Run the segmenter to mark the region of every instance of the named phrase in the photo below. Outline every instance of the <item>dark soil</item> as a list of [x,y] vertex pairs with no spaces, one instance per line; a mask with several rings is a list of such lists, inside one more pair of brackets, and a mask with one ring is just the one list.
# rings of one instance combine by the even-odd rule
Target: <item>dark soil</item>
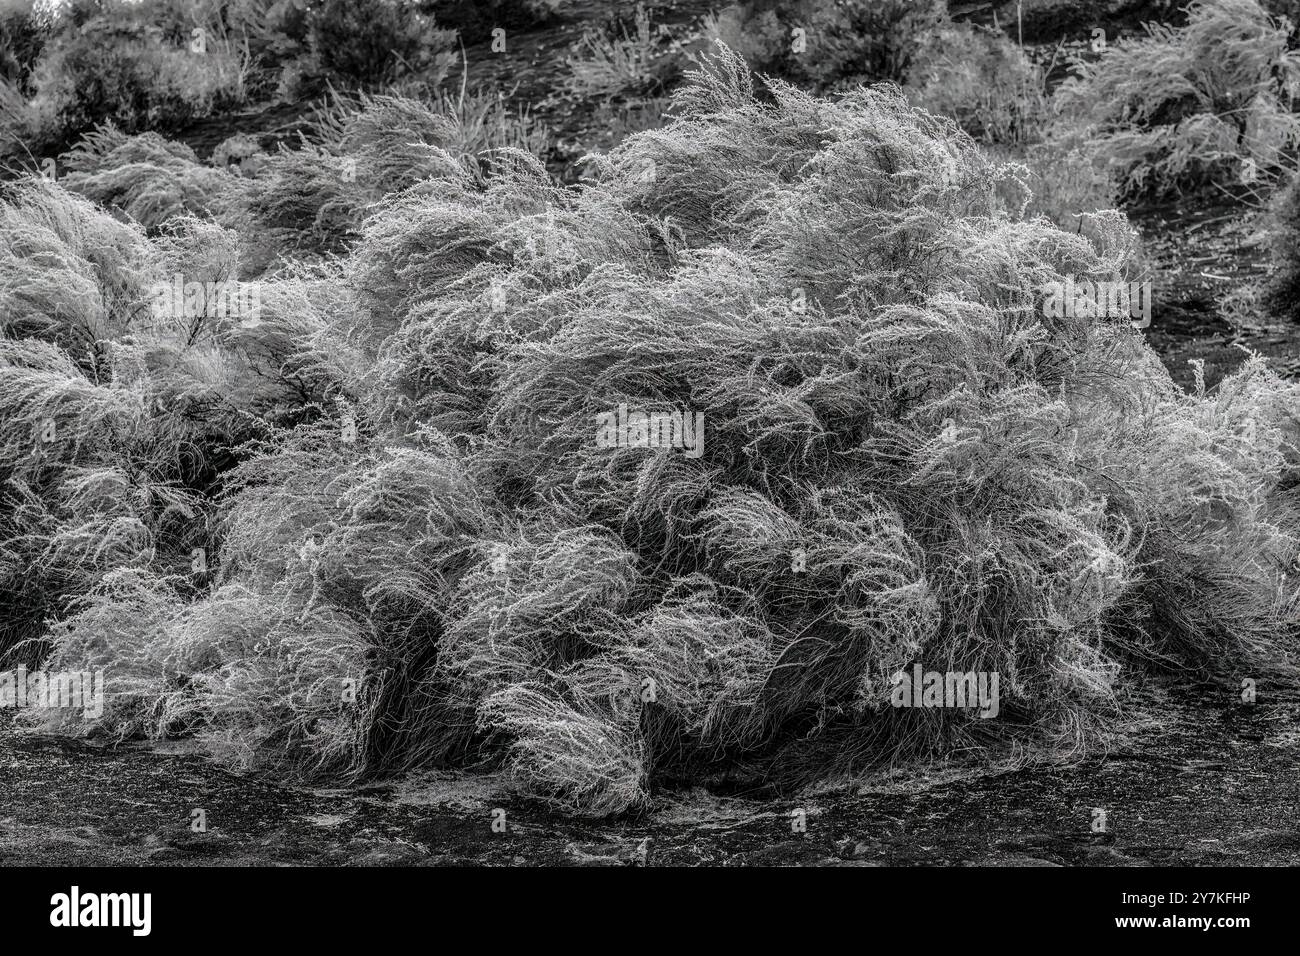
[[[698,791],[660,796],[660,806],[637,818],[596,823],[565,819],[516,801],[500,778],[430,774],[345,790],[299,788],[221,770],[198,755],[134,746],[110,747],[20,733],[6,714],[0,746],[0,864],[286,865],[884,865],[1139,866],[1169,864],[1300,865],[1300,698],[1271,699],[1263,691],[1255,704],[1241,704],[1228,690],[1149,692],[1133,703],[1110,751],[1073,764],[1043,762],[1001,767],[959,762],[894,770],[844,787],[791,800],[759,802]],[[195,832],[191,822],[196,808],[205,811],[207,832]],[[505,811],[505,832],[493,832],[495,810]],[[794,832],[797,810],[806,817],[806,832]]]
[[[506,30],[506,50],[494,53],[490,38],[464,45],[464,73],[448,79],[452,86],[463,82],[468,90],[498,90],[513,108],[524,108],[551,129],[555,142],[547,164],[562,180],[573,181],[580,174],[576,164],[584,154],[609,148],[625,132],[620,121],[627,106],[634,120],[639,106],[658,91],[648,89],[646,96],[602,101],[573,95],[566,90],[567,62],[585,31],[604,24],[630,26],[637,5],[629,0],[575,0],[565,6],[562,17],[528,30]],[[323,98],[292,103],[265,104],[236,115],[205,118],[170,135],[192,147],[200,158],[206,160],[219,143],[238,132],[255,136],[268,151],[281,144],[294,148],[314,109],[323,104]],[[719,4],[705,0],[670,0],[648,4],[654,26],[665,25],[676,35],[683,36]],[[688,45],[663,63],[667,82],[689,67],[688,58],[695,48]]]
[[1254,215],[1250,206],[1226,199],[1210,203],[1189,201],[1129,210],[1130,218],[1139,229],[1151,268],[1153,287],[1152,323],[1144,332],[1177,383],[1189,388],[1194,384],[1193,360],[1203,360],[1207,388],[1212,388],[1254,352],[1267,357],[1277,372],[1289,377],[1300,376],[1300,324],[1272,319],[1257,313],[1237,321],[1224,307],[1224,300],[1235,291],[1259,285],[1265,274],[1268,256],[1262,241],[1262,221]]
[[[990,26],[995,23],[1015,35],[1020,34],[1026,44],[1054,44],[1059,41],[1077,41],[1090,38],[1092,29],[1102,28],[1109,39],[1129,35],[1142,35],[1144,23],[1153,21],[1180,23],[1186,20],[1184,0],[1020,0],[982,0],[982,2],[950,3],[950,9],[955,19],[967,19]],[[1017,29],[1017,7],[1021,15]]]

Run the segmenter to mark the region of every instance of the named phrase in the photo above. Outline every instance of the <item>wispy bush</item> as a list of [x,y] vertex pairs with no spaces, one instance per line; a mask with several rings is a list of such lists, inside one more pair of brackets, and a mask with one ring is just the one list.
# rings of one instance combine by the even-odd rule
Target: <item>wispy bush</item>
[[[112,572],[75,604],[76,614],[55,628],[52,668],[76,660],[112,673],[105,702],[105,723],[122,736],[141,734],[156,736],[190,731],[218,759],[243,769],[267,765],[292,767],[305,775],[320,771],[346,772],[361,760],[373,717],[374,699],[364,677],[373,640],[367,626],[338,613],[301,608],[284,596],[257,593],[238,586],[223,587],[204,600],[190,604],[175,588],[176,581],[137,570]],[[293,765],[310,753],[312,763]]]
[[192,573],[195,548],[212,555],[212,489],[236,446],[282,415],[285,407],[314,401],[324,387],[307,360],[290,361],[324,324],[319,303],[331,301],[302,276],[281,276],[267,286],[265,321],[254,340],[240,316],[161,314],[154,310],[156,284],[180,275],[186,283],[223,282],[237,278],[239,254],[234,234],[215,223],[183,218],[168,221],[150,241],[137,224],[120,221],[55,184],[29,180],[8,187],[0,207],[0,313],[5,317],[0,344],[0,391],[4,396],[4,425],[0,429],[0,569],[6,624],[0,650],[41,633],[46,618],[56,618],[107,574],[129,567],[165,577],[182,576],[194,587],[206,580]]
[[187,447],[188,429],[172,416],[154,416],[154,399],[148,382],[132,378],[129,358],[109,355],[85,368],[60,346],[40,339],[0,340],[0,381],[3,385],[5,426],[0,431],[3,483],[0,487],[0,577],[3,581],[5,620],[0,647],[7,651],[23,638],[40,638],[45,619],[64,613],[63,600],[83,594],[106,574],[120,568],[189,563],[190,549],[206,545],[202,502],[185,486],[184,477],[195,462]]
[[[573,811],[603,815],[642,806],[662,779],[701,764],[743,760],[776,776],[1026,737],[1077,746],[1106,714],[1124,669],[1152,663],[1207,675],[1286,664],[1297,591],[1283,573],[1300,549],[1283,483],[1292,478],[1296,391],[1254,360],[1212,392],[1182,392],[1129,324],[1080,310],[1055,318],[1042,307],[1046,283],[1134,278],[1134,233],[1119,213],[1104,214],[1090,237],[1025,217],[1024,167],[992,161],[955,123],[912,108],[896,87],[864,88],[823,100],[778,81],[758,92],[746,63],[725,50],[678,91],[667,127],[634,135],[592,164],[592,182],[562,190],[529,153],[503,150],[484,174],[428,144],[411,148],[443,165],[371,207],[348,260],[268,281],[282,289],[274,325],[289,351],[280,368],[304,382],[300,419],[270,430],[223,479],[217,592],[173,602],[164,577],[108,578],[53,631],[56,659],[67,669],[93,654],[137,662],[153,687],[103,726],[119,732],[197,732],[239,761],[354,770],[502,760],[527,793]],[[928,670],[998,672],[1002,701],[995,721],[959,709],[890,707],[893,676],[918,664]],[[599,417],[620,408],[704,413],[700,451],[598,442]],[[356,702],[331,694],[365,664]],[[34,396],[15,399],[28,418],[40,412]]]
[[664,26],[653,27],[649,13],[643,5],[637,5],[632,27],[618,26],[602,29],[588,29],[575,46],[575,54],[567,61],[570,70],[569,87],[577,96],[591,98],[608,98],[621,95],[644,96],[660,92],[671,75],[674,61],[669,55],[673,48],[672,39]]
[[154,132],[130,137],[108,126],[88,135],[71,151],[60,158],[65,187],[107,208],[119,210],[151,231],[174,217],[189,215],[215,219],[231,208],[239,185],[228,172],[203,165],[188,146],[167,140]]
[[1148,24],[1146,37],[1111,42],[1096,61],[1077,60],[1073,76],[1061,85],[1054,99],[1065,131],[1085,138],[1107,162],[1121,190],[1128,195],[1163,194],[1215,185],[1249,184],[1273,178],[1290,166],[1289,157],[1300,140],[1300,126],[1291,108],[1300,84],[1300,55],[1288,44],[1289,24],[1268,16],[1255,0],[1199,0],[1189,8],[1186,27]]
[[[1119,188],[1106,164],[1105,158],[1081,138],[1056,135],[1044,141],[1022,146],[986,146],[990,155],[1004,161],[1023,164],[1026,182],[1031,194],[1024,213],[1029,216],[1043,216],[1065,230],[1098,239],[1113,220],[1111,212],[1120,206]],[[1021,183],[1014,183],[1008,192],[1009,197],[1020,194]],[[1139,252],[1137,262],[1143,261]]]
[[1003,144],[1022,144],[1039,140],[1047,108],[1043,71],[1001,33],[966,23],[945,25],[924,34],[912,56],[905,88],[910,101],[934,113],[952,117],[979,142]]
[[0,80],[6,80],[21,90],[25,87],[50,31],[53,20],[52,11],[49,7],[39,5],[33,0],[6,0],[0,7]]
[[520,683],[503,688],[486,699],[479,713],[484,726],[510,734],[509,750],[512,769],[518,779],[526,782],[532,795],[567,811],[597,816],[624,812],[647,802],[642,745],[633,726],[579,710],[548,686]]
[[452,51],[456,31],[439,29],[431,16],[423,12],[416,0],[313,0],[308,7],[308,26],[311,50],[318,64],[327,74],[354,82],[391,81],[404,74],[435,74],[439,80],[458,58]]
[[[58,136],[72,136],[110,120],[128,132],[172,126],[244,103],[247,55],[217,32],[195,23],[185,9],[159,0],[131,4],[117,0],[83,0],[60,12],[55,31],[43,49],[32,78],[32,109],[53,116]],[[202,38],[192,36],[194,30],[202,31]]]
[[905,79],[919,39],[930,29],[948,20],[943,0],[798,0],[778,4],[746,2],[728,6],[704,18],[704,36],[737,51],[758,71],[798,82],[827,86],[841,81],[870,82],[885,80],[901,83]]
[[402,139],[436,141],[455,157],[475,157],[494,150],[516,148],[543,157],[550,145],[548,129],[533,118],[527,106],[510,106],[504,93],[463,89],[454,93],[422,86],[407,93],[397,88],[384,95],[335,95],[329,105],[317,111],[315,129],[320,140],[338,151],[346,152],[379,146],[401,153]]
[[48,338],[76,354],[83,354],[101,340],[110,340],[123,333],[142,297],[150,265],[147,247],[141,232],[95,208],[91,203],[53,185],[30,181],[26,186],[9,187],[0,204],[0,221],[5,226],[0,234],[0,320],[6,336]]
[[290,248],[337,253],[356,237],[368,207],[386,196],[424,181],[467,173],[481,178],[492,151],[509,147],[541,152],[549,145],[546,130],[525,113],[512,113],[502,100],[481,95],[441,96],[430,102],[394,93],[337,97],[332,106],[319,114],[313,135],[299,150],[283,149],[265,160],[251,186],[250,210],[257,223]]

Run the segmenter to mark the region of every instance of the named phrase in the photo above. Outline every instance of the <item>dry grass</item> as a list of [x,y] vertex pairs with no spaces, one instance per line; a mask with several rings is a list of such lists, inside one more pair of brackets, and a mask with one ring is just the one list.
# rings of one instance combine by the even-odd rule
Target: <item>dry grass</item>
[[[991,160],[955,123],[913,108],[896,87],[863,88],[826,100],[775,81],[758,91],[746,64],[723,48],[676,96],[669,125],[626,138],[575,189],[557,186],[535,154],[505,148],[484,168],[440,146],[444,119],[406,101],[375,99],[324,142],[267,174],[264,213],[300,202],[292,186],[349,142],[368,204],[344,209],[345,255],[270,269],[261,330],[215,322],[143,333],[128,320],[139,287],[161,269],[238,269],[241,228],[181,218],[151,239],[54,187],[33,185],[0,212],[39,238],[7,240],[8,300],[47,314],[63,283],[86,282],[100,305],[13,328],[0,369],[7,416],[0,438],[4,467],[27,481],[23,532],[4,531],[12,555],[61,554],[60,566],[85,568],[101,542],[94,575],[64,583],[49,639],[62,667],[109,662],[123,674],[104,727],[118,733],[195,733],[235,763],[354,774],[416,765],[506,763],[528,794],[574,812],[604,815],[644,807],[663,778],[742,762],[771,776],[1031,739],[1079,748],[1112,711],[1119,682],[1149,666],[1238,682],[1242,673],[1290,672],[1297,590],[1286,574],[1300,551],[1294,507],[1298,391],[1252,360],[1213,391],[1182,392],[1129,324],[1086,314],[1050,318],[1041,307],[1048,282],[1139,278],[1133,231],[1119,213],[1098,214],[1086,235],[1029,216],[1025,167]],[[996,721],[957,709],[901,710],[887,705],[894,673],[909,667],[999,673],[1002,699]],[[598,443],[597,417],[620,407],[705,414],[702,452]],[[33,424],[52,415],[70,437],[55,473],[27,465]],[[195,495],[195,517],[164,533],[165,487]],[[177,563],[196,536],[210,545],[211,572],[197,582]],[[111,372],[66,345],[79,337],[114,359]],[[185,396],[156,416],[135,398]],[[356,678],[355,701],[334,692]]]
[[1270,17],[1255,0],[1200,0],[1189,7],[1187,26],[1149,25],[1146,37],[1111,42],[1096,61],[1077,60],[1074,75],[1061,86],[1054,100],[1064,134],[1081,137],[1106,161],[1119,188],[1126,194],[1167,194],[1214,185],[1265,185],[1293,166],[1291,158],[1300,139],[1300,129],[1291,106],[1300,84],[1300,55],[1288,45],[1289,24]]

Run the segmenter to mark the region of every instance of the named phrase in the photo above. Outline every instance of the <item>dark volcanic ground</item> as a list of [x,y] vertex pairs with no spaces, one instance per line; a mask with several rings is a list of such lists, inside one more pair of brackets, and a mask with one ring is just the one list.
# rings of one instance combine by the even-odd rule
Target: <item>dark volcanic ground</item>
[[1246,205],[1230,203],[1205,204],[1187,201],[1129,211],[1130,219],[1141,232],[1144,251],[1152,271],[1153,312],[1151,326],[1144,333],[1176,381],[1189,389],[1195,380],[1190,360],[1203,359],[1207,387],[1212,388],[1227,374],[1236,369],[1252,351],[1267,357],[1272,367],[1285,377],[1300,378],[1300,325],[1271,319],[1257,306],[1248,306],[1235,316],[1226,304],[1233,295],[1260,285],[1264,278],[1268,256],[1265,246],[1266,219]]
[[[1300,698],[1270,699],[1262,687],[1258,703],[1244,705],[1221,689],[1151,693],[1133,705],[1110,752],[1072,764],[1033,763],[1000,767],[953,763],[883,773],[853,785],[785,801],[757,802],[694,791],[663,796],[654,811],[633,819],[587,823],[563,819],[519,804],[500,778],[430,774],[348,790],[293,788],[219,769],[195,754],[130,746],[113,748],[19,733],[6,714],[0,737],[0,865],[464,865],[847,865],[1142,866],[1158,864],[1298,865],[1300,856]],[[191,830],[192,812],[205,810],[207,833]],[[792,812],[806,812],[806,833],[792,833]],[[506,833],[493,832],[493,810],[505,809]],[[1097,809],[1105,811],[1105,832],[1093,832]]]

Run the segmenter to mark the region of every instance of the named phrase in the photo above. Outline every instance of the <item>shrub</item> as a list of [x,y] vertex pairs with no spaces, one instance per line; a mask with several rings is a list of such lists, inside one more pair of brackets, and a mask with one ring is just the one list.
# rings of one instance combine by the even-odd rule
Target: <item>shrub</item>
[[53,20],[48,9],[36,6],[35,0],[6,0],[0,7],[0,79],[13,83],[19,90],[24,89],[49,34]]
[[1165,194],[1214,185],[1247,184],[1274,177],[1289,165],[1288,153],[1300,139],[1300,128],[1290,106],[1300,83],[1300,54],[1288,48],[1288,25],[1267,15],[1254,0],[1200,0],[1190,6],[1185,28],[1149,24],[1146,37],[1110,43],[1096,62],[1075,61],[1073,76],[1058,89],[1055,100],[1065,130],[1088,139],[1099,154],[1105,157],[1123,194]]
[[147,246],[138,230],[115,219],[56,186],[31,182],[25,187],[8,187],[1,198],[0,217],[5,229],[0,239],[0,315],[6,337],[41,337],[67,347],[70,352],[83,354],[97,342],[123,335],[147,281],[149,265]]
[[221,169],[244,176],[252,176],[264,162],[265,155],[257,138],[244,133],[236,133],[220,142],[213,150],[209,158],[209,163],[213,168]]
[[[241,769],[287,765],[305,776],[322,770],[344,773],[362,759],[365,739],[373,719],[373,698],[351,696],[352,687],[368,693],[363,676],[372,639],[366,626],[337,613],[300,613],[296,607],[236,586],[220,589],[203,602],[188,603],[172,581],[134,568],[112,572],[76,603],[75,616],[55,629],[56,654],[47,666],[58,667],[75,659],[113,674],[105,705],[107,721],[122,737],[137,732],[154,736],[189,730],[219,760]],[[310,753],[314,758],[310,765],[292,763]]]
[[962,23],[946,25],[923,35],[910,63],[906,88],[910,101],[934,113],[954,117],[962,128],[981,143],[1018,144],[1032,142],[1040,138],[1046,107],[1043,72],[1015,45],[999,32]]
[[0,652],[43,633],[45,621],[67,613],[65,602],[86,594],[113,572],[132,569],[181,582],[173,587],[187,599],[206,577],[191,572],[195,547],[213,555],[210,491],[235,446],[258,433],[262,417],[270,424],[292,394],[297,404],[315,400],[312,375],[283,352],[290,340],[294,351],[309,345],[324,297],[301,276],[282,276],[270,285],[255,342],[239,316],[156,314],[154,284],[180,273],[186,281],[219,282],[235,278],[238,256],[233,234],[218,225],[185,218],[169,220],[150,241],[137,224],[121,222],[58,185],[29,180],[8,187],[0,208],[0,313],[4,318],[0,350],[0,387],[5,412],[0,434],[0,583],[6,627],[0,635]]
[[310,53],[311,40],[309,6],[306,0],[239,0],[233,3],[214,4],[213,17],[227,32],[238,38],[246,47],[258,73],[256,86],[258,93],[270,92],[271,80],[278,68]]
[[422,86],[408,91],[397,86],[384,95],[346,95],[335,93],[329,106],[316,112],[315,138],[342,152],[353,151],[372,140],[398,152],[402,137],[433,138],[456,157],[473,157],[507,148],[519,149],[541,157],[550,149],[550,132],[523,106],[509,107],[510,93],[462,89],[455,94]]
[[0,430],[0,565],[5,626],[0,633],[0,650],[9,650],[23,639],[41,637],[45,620],[64,612],[63,600],[85,593],[105,574],[117,568],[188,561],[189,547],[202,545],[202,504],[182,480],[194,465],[187,429],[178,415],[152,415],[166,372],[155,355],[156,379],[146,374],[143,356],[114,349],[108,337],[123,334],[144,294],[148,268],[143,237],[62,193],[34,193],[2,209],[9,226],[21,221],[28,229],[3,250],[9,280],[1,291],[8,334],[30,337],[0,339],[0,382],[3,386],[4,426]]
[[919,37],[948,19],[943,0],[795,0],[781,3],[746,2],[731,5],[704,19],[704,37],[736,50],[758,70],[797,82],[826,86],[840,82],[881,81],[904,82]]
[[1267,12],[1280,19],[1284,17],[1289,21],[1293,31],[1300,22],[1300,3],[1295,0],[1266,0],[1262,5]]
[[0,168],[9,169],[14,165],[35,165],[34,160],[50,150],[58,147],[54,116],[48,106],[43,109],[33,105],[16,84],[0,78]]
[[1044,216],[1066,231],[1086,234],[1094,238],[1100,237],[1094,226],[1104,220],[1106,211],[1116,209],[1119,204],[1119,191],[1104,160],[1085,140],[1058,135],[1046,141],[1018,147],[988,146],[990,155],[1009,161],[1024,163],[1027,183],[1032,193],[1025,210],[1027,215]]
[[[1133,277],[1133,232],[1118,212],[1102,216],[1092,238],[1024,217],[1023,168],[990,160],[954,123],[915,109],[890,86],[819,99],[777,80],[756,91],[747,65],[726,50],[678,91],[668,127],[633,135],[593,165],[593,182],[563,190],[532,155],[504,150],[485,176],[458,163],[374,204],[349,259],[332,272],[286,278],[274,328],[293,349],[286,365],[313,381],[300,421],[270,430],[224,478],[217,591],[174,604],[162,575],[140,576],[119,605],[108,578],[53,631],[55,661],[69,669],[88,657],[141,661],[148,687],[128,712],[173,715],[249,760],[359,771],[427,764],[505,762],[527,793],[575,812],[603,815],[641,807],[665,778],[741,761],[774,777],[1012,740],[1082,742],[1109,711],[1120,675],[1153,662],[1202,675],[1287,664],[1297,593],[1282,573],[1300,551],[1287,495],[1298,393],[1254,359],[1213,391],[1182,392],[1132,328],[1082,309],[1057,317],[1044,308],[1044,284]],[[960,709],[891,707],[894,676],[912,668],[1000,674],[1002,708],[996,721]],[[704,413],[688,449],[600,440],[621,405],[648,413]],[[179,728],[107,715],[107,730],[162,733]],[[329,693],[364,664],[363,694],[342,703]],[[17,412],[36,414],[31,390],[10,389]]]
[[560,809],[595,816],[624,812],[647,803],[642,746],[633,728],[625,722],[622,726],[599,714],[577,710],[548,686],[520,683],[505,687],[485,700],[479,714],[484,726],[510,733],[511,766],[516,777],[528,783],[533,796],[546,801]]
[[355,82],[390,81],[403,74],[435,72],[439,80],[457,58],[451,51],[456,32],[438,28],[431,17],[420,12],[413,0],[316,0],[310,5],[308,22],[311,50],[320,66],[329,74]]
[[152,132],[129,137],[111,126],[84,137],[75,149],[60,158],[64,187],[108,208],[119,210],[137,221],[147,230],[155,230],[164,223],[179,216],[219,217],[231,206],[239,183],[227,172],[202,165],[189,147],[165,139]]
[[669,54],[674,45],[665,27],[652,28],[649,14],[643,5],[638,5],[635,12],[634,25],[630,32],[626,26],[602,29],[587,29],[575,47],[575,55],[568,60],[570,89],[575,95],[585,98],[607,98],[623,95],[650,95],[663,89],[673,67]]
[[524,112],[511,113],[502,99],[479,95],[441,96],[429,102],[394,93],[336,97],[332,107],[320,113],[311,140],[298,150],[284,149],[264,161],[252,186],[250,209],[255,220],[289,249],[325,252],[339,252],[355,239],[367,208],[384,196],[432,178],[436,179],[466,171],[480,177],[493,150],[509,147],[545,151],[549,140],[546,130]]
[[54,32],[37,63],[32,80],[32,108],[53,117],[55,135],[67,139],[110,120],[125,131],[166,128],[244,103],[246,59],[232,44],[222,44],[220,34],[205,34],[201,53],[190,47],[192,25],[157,2],[132,4],[117,0],[83,0],[61,13]]

